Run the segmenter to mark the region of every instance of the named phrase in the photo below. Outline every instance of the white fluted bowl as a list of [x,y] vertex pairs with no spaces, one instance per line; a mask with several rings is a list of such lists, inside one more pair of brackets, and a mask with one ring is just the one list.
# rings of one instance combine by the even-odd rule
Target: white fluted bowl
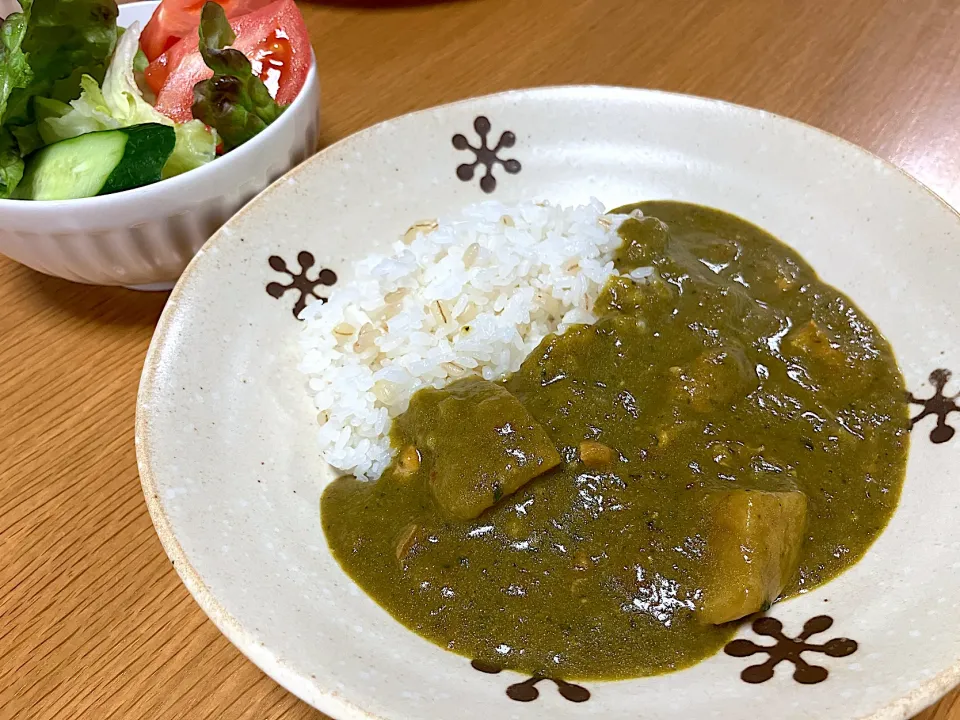
[[[314,153],[318,140],[320,91],[315,58],[313,58],[304,89],[280,118],[256,138],[211,163],[180,176],[144,187],[106,196],[66,201],[0,200],[0,253],[40,272],[78,282],[102,285],[118,285],[142,289],[170,288],[197,251],[212,234],[240,208],[279,177]],[[158,2],[152,0],[121,5],[119,23],[125,27],[137,21],[146,23]]]

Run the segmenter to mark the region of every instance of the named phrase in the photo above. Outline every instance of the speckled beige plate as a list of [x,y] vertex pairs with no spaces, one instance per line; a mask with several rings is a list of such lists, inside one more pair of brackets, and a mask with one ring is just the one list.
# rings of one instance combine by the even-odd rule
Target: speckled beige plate
[[[960,437],[953,437],[955,384],[944,369],[960,368],[958,272],[960,265],[960,218],[915,181],[853,145],[784,118],[719,102],[649,91],[596,87],[569,87],[515,92],[479,98],[391,120],[337,143],[274,185],[225,226],[190,265],[170,299],[148,355],[140,392],[136,436],[143,489],[161,540],[192,595],[231,641],[281,684],[335,718],[409,720],[576,718],[683,720],[776,718],[780,720],[905,718],[942,695],[960,676]],[[853,297],[891,340],[912,393],[919,399],[912,443],[903,500],[890,526],[861,563],[823,589],[773,607],[769,618],[740,630],[741,642],[690,670],[654,678],[576,686],[476,671],[467,660],[426,642],[396,623],[345,576],[329,553],[319,523],[318,500],[329,472],[317,455],[311,405],[296,370],[298,322],[292,311],[306,292],[319,296],[351,281],[354,261],[424,217],[433,217],[492,195],[503,201],[537,198],[572,204],[597,196],[610,207],[638,199],[675,198],[715,206],[755,222],[799,250],[825,279]]]

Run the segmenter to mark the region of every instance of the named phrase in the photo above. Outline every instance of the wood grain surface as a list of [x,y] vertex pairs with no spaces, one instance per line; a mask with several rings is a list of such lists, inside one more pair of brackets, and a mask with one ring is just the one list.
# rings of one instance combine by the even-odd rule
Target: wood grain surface
[[[193,602],[163,553],[142,500],[133,444],[135,397],[143,357],[166,296],[76,285],[38,275],[0,257],[0,718],[125,720],[323,718],[268,679],[224,639]],[[301,2],[318,58],[323,87],[323,144],[328,144],[366,126],[404,112],[473,95],[526,86],[569,83],[605,83],[658,88],[722,98],[780,113],[816,125],[868,148],[909,171],[955,205],[960,203],[960,0],[464,0],[439,4],[341,1],[334,4]],[[954,694],[920,716],[924,720],[960,720],[960,699]]]

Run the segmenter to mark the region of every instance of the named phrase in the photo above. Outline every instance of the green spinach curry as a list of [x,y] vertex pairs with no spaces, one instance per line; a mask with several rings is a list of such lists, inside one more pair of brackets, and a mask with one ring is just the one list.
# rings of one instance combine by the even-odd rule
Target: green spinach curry
[[392,427],[397,459],[375,484],[342,477],[326,488],[321,504],[323,527],[335,556],[349,576],[407,628],[456,653],[518,671],[570,679],[618,679],[682,669],[718,651],[736,631],[734,621],[827,581],[858,560],[885,526],[898,501],[908,449],[904,385],[891,349],[872,323],[843,294],[823,283],[797,254],[755,226],[721,211],[675,202],[649,202],[617,210],[644,212],[622,223],[616,276],[597,302],[598,323],[546,337],[518,371],[501,383],[466,378],[440,390],[421,390]]

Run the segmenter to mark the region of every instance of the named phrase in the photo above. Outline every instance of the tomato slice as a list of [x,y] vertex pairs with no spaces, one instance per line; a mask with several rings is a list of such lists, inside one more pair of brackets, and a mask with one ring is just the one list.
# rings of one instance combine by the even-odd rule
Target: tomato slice
[[[176,44],[181,38],[196,34],[203,5],[208,0],[162,0],[144,29],[141,38],[141,47],[147,57],[151,62]],[[216,0],[222,6],[228,19],[239,17],[259,9],[269,4],[275,0]]]
[[[293,101],[305,84],[310,65],[311,49],[307,28],[294,0],[277,0],[262,9],[229,21],[238,38],[233,45],[250,59],[253,71],[257,72],[278,104],[287,105]],[[192,119],[193,89],[197,83],[212,76],[212,72],[205,64],[198,50],[198,37],[185,37],[148,66],[145,79],[157,95],[156,109],[177,122],[186,122]]]

